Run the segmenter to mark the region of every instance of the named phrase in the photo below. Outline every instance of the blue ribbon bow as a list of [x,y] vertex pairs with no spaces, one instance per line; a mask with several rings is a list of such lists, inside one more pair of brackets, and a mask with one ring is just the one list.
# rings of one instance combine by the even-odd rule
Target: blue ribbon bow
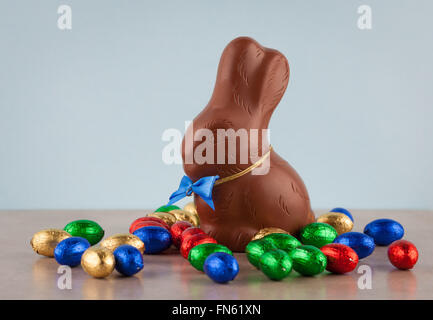
[[171,205],[181,199],[194,193],[201,197],[213,210],[215,210],[214,205],[212,198],[212,192],[215,181],[220,178],[218,175],[214,176],[209,176],[201,178],[193,183],[189,177],[185,175],[182,179],[179,186],[178,190],[173,193],[170,197],[167,205]]

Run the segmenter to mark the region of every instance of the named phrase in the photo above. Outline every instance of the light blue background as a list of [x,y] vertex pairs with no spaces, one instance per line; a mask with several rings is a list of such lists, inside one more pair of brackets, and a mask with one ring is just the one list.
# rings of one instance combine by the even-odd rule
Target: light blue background
[[[270,123],[273,147],[292,164],[305,180],[314,208],[341,206],[352,208],[433,208],[432,186],[433,182],[433,90],[432,1],[346,1],[185,1],[67,1],[9,1],[0,2],[0,209],[46,208],[152,208],[164,203],[177,186],[183,172],[180,165],[166,166],[160,158],[165,143],[161,139],[162,132],[169,127],[183,130],[185,120],[191,120],[207,103],[212,91],[220,54],[229,40],[242,35],[251,36],[264,45],[278,49],[288,58],[291,68],[290,84]],[[357,28],[357,7],[362,4],[370,4],[373,11],[373,29],[365,32]],[[72,31],[62,31],[57,28],[57,6],[68,3],[72,8]]]

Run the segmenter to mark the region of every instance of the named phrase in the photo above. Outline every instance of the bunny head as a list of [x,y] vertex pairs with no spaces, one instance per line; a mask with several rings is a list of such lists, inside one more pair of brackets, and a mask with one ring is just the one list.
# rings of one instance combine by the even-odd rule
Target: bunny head
[[[222,53],[213,94],[207,106],[194,120],[192,125],[188,128],[182,144],[182,155],[186,174],[194,180],[204,176],[215,175],[225,176],[248,167],[252,162],[249,156],[247,162],[241,160],[241,154],[248,155],[266,152],[268,147],[267,136],[262,129],[267,129],[272,113],[281,99],[287,87],[289,76],[289,66],[286,58],[276,50],[263,47],[253,39],[246,37],[239,37],[230,42]],[[250,150],[250,144],[238,138],[235,150],[228,150],[229,138],[222,136],[217,129],[245,130],[249,140],[252,129],[256,129],[258,136],[255,150]],[[207,132],[213,141],[208,141],[213,147],[213,155],[207,154],[207,159],[214,159],[205,163],[186,161],[184,159],[194,159],[198,152],[206,153],[211,150],[195,150],[202,143]],[[218,146],[223,142],[225,146],[225,151],[218,161]],[[188,144],[185,139],[190,139]],[[261,150],[263,145],[266,150]]]

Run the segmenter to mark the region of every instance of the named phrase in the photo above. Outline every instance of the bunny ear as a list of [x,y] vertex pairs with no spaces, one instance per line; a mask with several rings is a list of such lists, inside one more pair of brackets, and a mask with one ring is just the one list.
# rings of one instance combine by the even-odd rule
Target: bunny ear
[[268,59],[266,71],[263,79],[262,90],[259,103],[261,109],[264,114],[272,113],[282,98],[288,85],[290,71],[287,59],[279,52],[268,48],[267,59]]
[[[283,55],[275,50],[263,47],[253,39],[246,37],[241,37],[235,39],[228,44],[223,53],[219,65],[217,79],[212,99],[216,104],[229,105],[233,105],[243,110],[250,115],[259,111],[265,112],[272,111],[276,106],[282,97],[287,86],[289,75],[289,70],[287,61]],[[224,101],[215,101],[219,99]]]

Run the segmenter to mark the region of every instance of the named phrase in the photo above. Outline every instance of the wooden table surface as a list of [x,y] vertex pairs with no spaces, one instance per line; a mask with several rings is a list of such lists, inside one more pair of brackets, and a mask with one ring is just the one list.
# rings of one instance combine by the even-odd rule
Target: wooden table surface
[[[387,247],[377,247],[372,255],[360,261],[358,268],[366,265],[371,268],[371,290],[362,286],[366,274],[355,271],[345,275],[334,275],[327,272],[315,277],[303,277],[293,271],[289,277],[279,282],[269,280],[259,271],[249,264],[244,253],[234,254],[240,265],[239,275],[232,283],[223,285],[212,282],[205,274],[195,270],[174,248],[160,255],[144,255],[145,267],[141,272],[130,278],[121,277],[115,270],[107,279],[94,279],[87,275],[80,266],[72,269],[72,289],[59,289],[57,283],[60,276],[57,272],[59,266],[54,259],[42,257],[33,252],[29,243],[33,234],[41,229],[52,228],[63,228],[68,222],[78,219],[88,219],[97,221],[105,230],[107,236],[117,233],[128,232],[128,227],[133,220],[146,214],[146,210],[65,210],[47,211],[36,211],[0,211],[0,242],[2,246],[0,253],[1,264],[0,277],[1,288],[0,299],[433,299],[433,246],[432,239],[433,211],[416,211],[352,210],[355,221],[354,231],[361,231],[369,221],[379,218],[391,218],[400,222],[405,228],[406,232],[404,238],[416,244],[420,253],[420,257],[416,266],[410,271],[401,271],[396,269],[389,263],[386,252]],[[321,214],[325,210],[316,210],[316,215]]]

